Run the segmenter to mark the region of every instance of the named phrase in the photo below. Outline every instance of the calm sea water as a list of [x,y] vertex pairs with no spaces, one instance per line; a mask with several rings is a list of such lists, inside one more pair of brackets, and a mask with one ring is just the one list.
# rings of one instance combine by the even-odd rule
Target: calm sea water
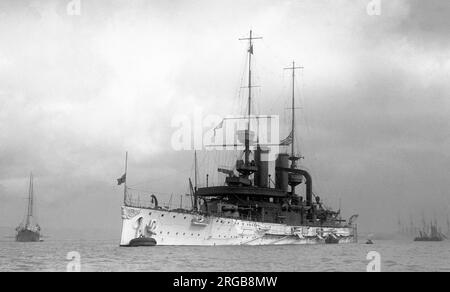
[[366,258],[368,251],[377,251],[381,256],[381,271],[450,271],[450,241],[438,242],[420,242],[381,240],[372,245],[366,245],[362,243],[345,245],[287,246],[274,246],[178,247],[166,247],[162,246],[129,248],[119,247],[117,242],[96,240],[84,241],[65,241],[50,240],[39,243],[18,243],[10,241],[0,241],[0,271],[65,271],[69,262],[66,258],[68,252],[75,251],[81,255],[81,271],[264,271],[366,271],[366,267],[369,262]]

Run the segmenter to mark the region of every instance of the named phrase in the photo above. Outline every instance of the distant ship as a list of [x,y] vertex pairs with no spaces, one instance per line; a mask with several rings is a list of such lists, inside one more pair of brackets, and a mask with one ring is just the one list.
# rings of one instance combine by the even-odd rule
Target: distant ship
[[443,241],[446,237],[438,228],[436,221],[433,225],[433,223],[430,224],[429,233],[426,227],[423,228],[423,230],[419,231],[419,236],[414,239],[414,241],[435,241],[435,242],[439,241]]
[[33,185],[33,176],[34,175],[30,174],[29,190],[28,197],[28,203],[27,214],[25,219],[16,229],[17,232],[16,237],[16,242],[36,242],[41,241],[41,233],[40,235],[41,228],[36,222],[33,216],[33,199],[34,194]]
[[[217,172],[226,174],[225,182],[218,186],[197,187],[197,161],[195,153],[195,185],[189,180],[192,209],[163,207],[159,205],[156,196],[152,195],[146,203],[140,197],[136,200],[127,192],[127,162],[125,162],[125,173],[118,180],[119,185],[124,184],[124,204],[122,208],[122,221],[121,246],[182,245],[282,245],[315,244],[335,244],[352,243],[357,241],[356,215],[351,216],[348,220],[341,219],[340,210],[334,211],[326,207],[319,196],[314,195],[312,178],[308,171],[297,167],[300,156],[294,152],[295,124],[294,81],[296,68],[294,61],[288,69],[292,70],[292,123],[289,136],[280,142],[280,146],[291,146],[288,153],[281,153],[276,156],[275,167],[275,181],[272,187],[269,173],[268,151],[264,145],[260,145],[250,127],[251,116],[252,80],[251,60],[254,50],[252,41],[256,39],[250,30],[250,36],[244,39],[249,41],[248,58],[248,111],[243,119],[247,129],[239,131],[245,148],[232,169],[218,168]],[[304,183],[305,191],[301,193],[296,187]]]

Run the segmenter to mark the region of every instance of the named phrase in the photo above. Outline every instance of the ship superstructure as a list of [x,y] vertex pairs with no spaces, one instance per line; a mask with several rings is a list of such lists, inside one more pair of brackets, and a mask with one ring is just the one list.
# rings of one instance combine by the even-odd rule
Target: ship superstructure
[[[265,245],[288,244],[350,243],[357,241],[357,230],[354,221],[358,215],[353,216],[348,220],[341,220],[340,211],[334,211],[325,207],[320,197],[314,194],[312,178],[309,172],[299,167],[298,163],[301,158],[295,151],[295,71],[300,68],[294,63],[287,69],[292,71],[292,93],[291,130],[289,136],[278,145],[290,147],[289,153],[278,153],[275,162],[275,184],[270,186],[269,163],[267,158],[269,150],[255,138],[255,133],[251,130],[252,116],[252,65],[251,60],[254,53],[253,41],[261,38],[253,36],[251,30],[248,38],[240,39],[248,41],[248,111],[246,116],[247,128],[241,132],[244,149],[241,158],[237,160],[233,169],[218,168],[219,172],[227,174],[223,185],[215,186],[197,187],[197,171],[195,173],[195,186],[190,182],[190,192],[192,199],[192,208],[188,210],[183,208],[171,209],[159,205],[156,197],[152,195],[152,206],[144,206],[131,198],[126,189],[126,172],[118,181],[119,185],[124,183],[124,205],[122,209],[122,233],[120,245],[127,246],[136,238],[150,238],[159,245]],[[305,194],[300,194],[296,189],[300,184],[305,184]],[[195,169],[197,170],[197,161],[195,157]]]
[[17,233],[16,236],[16,241],[21,242],[36,242],[41,241],[41,237],[40,232],[41,232],[41,228],[37,223],[34,216],[34,191],[33,176],[34,175],[30,174],[29,188],[28,195],[28,204],[26,217],[24,221],[16,228]]

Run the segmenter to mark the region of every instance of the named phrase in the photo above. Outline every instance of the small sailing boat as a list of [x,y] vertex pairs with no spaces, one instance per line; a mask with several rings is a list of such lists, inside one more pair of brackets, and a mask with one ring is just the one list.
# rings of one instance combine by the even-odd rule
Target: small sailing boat
[[34,194],[33,193],[33,176],[34,175],[30,174],[29,190],[28,197],[28,206],[26,218],[16,229],[17,232],[16,237],[16,242],[37,242],[41,241],[41,237],[40,232],[41,230],[40,226],[36,222],[33,216],[33,199]]

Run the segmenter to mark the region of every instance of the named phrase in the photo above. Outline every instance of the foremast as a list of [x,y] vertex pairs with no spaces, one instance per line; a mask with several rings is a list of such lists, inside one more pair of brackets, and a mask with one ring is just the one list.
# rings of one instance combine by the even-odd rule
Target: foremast
[[239,40],[248,40],[249,45],[248,48],[248,94],[248,101],[247,124],[247,128],[245,132],[245,142],[244,159],[243,164],[237,165],[237,170],[245,180],[248,180],[251,174],[257,171],[257,167],[251,164],[250,159],[250,155],[251,151],[250,148],[251,118],[252,112],[251,108],[252,98],[252,87],[255,87],[252,84],[252,56],[254,52],[253,47],[253,41],[255,40],[262,39],[262,37],[254,37],[251,29],[248,37],[244,38],[240,38]]

